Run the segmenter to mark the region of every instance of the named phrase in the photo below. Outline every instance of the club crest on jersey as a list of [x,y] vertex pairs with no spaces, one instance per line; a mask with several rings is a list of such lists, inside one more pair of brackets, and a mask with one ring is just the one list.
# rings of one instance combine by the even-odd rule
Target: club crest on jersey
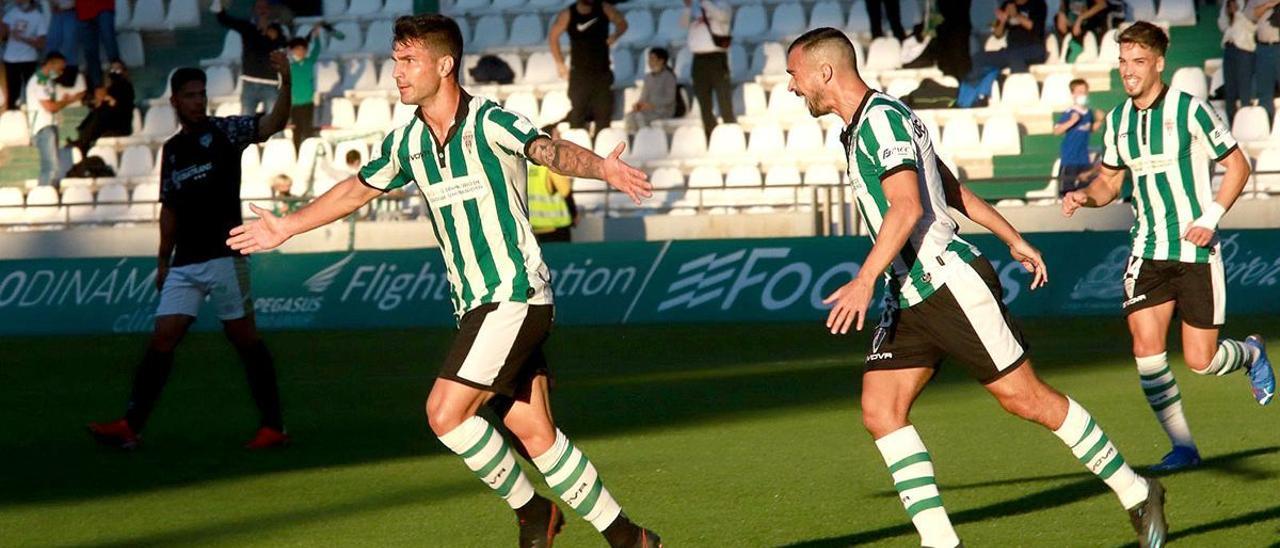
[[213,138],[212,134],[205,133],[207,134],[202,135],[199,141],[200,145],[205,148],[209,148],[212,142]]
[[925,127],[919,118],[914,117],[911,119],[913,131],[917,139],[922,139],[926,135],[927,131]]

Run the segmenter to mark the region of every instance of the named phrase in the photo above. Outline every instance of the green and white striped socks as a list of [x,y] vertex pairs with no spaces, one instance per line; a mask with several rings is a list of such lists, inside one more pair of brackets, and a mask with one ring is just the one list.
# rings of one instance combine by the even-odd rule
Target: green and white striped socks
[[1257,350],[1243,342],[1229,339],[1224,339],[1219,342],[1217,351],[1207,367],[1196,372],[1202,375],[1212,375],[1223,376],[1251,365],[1257,356]]
[[1188,425],[1183,409],[1179,387],[1167,362],[1167,352],[1155,355],[1135,358],[1142,388],[1149,405],[1174,446],[1195,448],[1196,446]]
[[571,443],[563,433],[557,429],[556,439],[551,448],[541,455],[534,457],[533,462],[544,475],[547,482],[556,494],[599,531],[603,532],[621,513],[621,508],[602,483],[595,468],[583,453]]
[[472,416],[457,427],[439,438],[450,450],[462,457],[465,464],[484,482],[493,489],[515,510],[523,506],[534,496],[534,488],[522,471],[513,451],[501,434],[489,422],[478,416]]
[[1067,445],[1082,464],[1106,483],[1117,495],[1124,508],[1130,509],[1143,502],[1148,496],[1148,485],[1145,479],[1139,476],[1128,466],[1123,457],[1100,427],[1083,407],[1069,397],[1067,414],[1063,423],[1054,433]]
[[900,498],[911,520],[920,534],[922,545],[937,548],[950,548],[959,545],[959,540],[943,506],[934,475],[934,471],[930,456],[921,439],[913,426],[909,425],[876,440],[875,444],[881,453],[892,477]]

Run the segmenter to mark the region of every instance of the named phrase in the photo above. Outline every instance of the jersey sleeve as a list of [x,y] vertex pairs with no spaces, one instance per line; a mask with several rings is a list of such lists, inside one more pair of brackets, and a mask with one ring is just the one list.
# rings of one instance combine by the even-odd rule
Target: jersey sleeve
[[1216,161],[1221,161],[1239,145],[1231,133],[1229,128],[1210,105],[1201,99],[1192,97],[1192,101],[1189,125],[1193,135],[1197,136],[1208,153]]
[[860,128],[857,138],[871,160],[870,165],[862,166],[882,181],[900,171],[918,171],[920,164],[920,156],[912,139],[909,120],[898,111],[886,108],[880,108],[867,113],[867,118]]
[[166,143],[162,148],[160,156],[161,165],[160,172],[160,184],[159,199],[162,204],[167,205],[171,205],[174,197],[175,189],[173,188],[172,173],[172,163],[169,157],[168,144]]
[[209,119],[218,128],[235,147],[242,149],[250,145],[261,141],[258,134],[261,115],[245,116],[214,117]]
[[491,146],[506,153],[519,158],[534,161],[528,158],[528,146],[537,139],[548,136],[538,128],[527,118],[521,114],[498,107],[492,107],[485,116],[485,137]]
[[362,183],[374,189],[386,192],[400,188],[410,183],[414,182],[411,167],[401,164],[397,149],[397,136],[406,133],[402,131],[393,131],[384,138],[375,157],[367,162],[358,172],[357,176]]
[[1116,170],[1123,169],[1125,164],[1119,153],[1118,137],[1116,131],[1116,127],[1118,115],[1114,112],[1108,114],[1105,119],[1104,127],[1103,140],[1104,148],[1101,163],[1107,168]]

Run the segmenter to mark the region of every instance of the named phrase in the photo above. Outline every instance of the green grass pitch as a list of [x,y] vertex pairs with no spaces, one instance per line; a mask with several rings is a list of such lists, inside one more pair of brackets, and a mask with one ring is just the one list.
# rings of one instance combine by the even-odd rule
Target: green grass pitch
[[[83,430],[85,422],[119,415],[131,371],[146,339],[142,336],[1,339],[0,435],[0,546],[85,545],[110,546],[221,545],[492,547],[514,545],[515,527],[511,512],[440,445],[427,429],[421,406],[450,336],[444,330],[270,333],[266,336],[278,360],[287,424],[297,443],[286,450],[256,454],[239,449],[256,424],[236,356],[215,333],[193,334],[180,348],[175,372],[139,451],[128,453],[96,448]],[[547,350],[558,377],[553,399],[560,426],[590,456],[629,515],[660,532],[669,546],[917,546],[882,461],[858,419],[859,370],[868,335],[830,337],[817,319],[806,325],[709,325],[557,329]],[[1051,433],[1004,414],[993,399],[955,367],[945,366],[914,408],[913,419],[934,457],[942,495],[962,537],[969,546],[1124,546],[1134,538],[1125,514],[1106,486],[1089,475]],[[1250,398],[1246,378],[1203,378],[1188,372],[1176,351],[1172,360],[1206,465],[1165,478],[1173,541],[1182,546],[1269,546],[1280,538],[1280,407],[1260,408]],[[1028,321],[1026,327],[1041,376],[1088,407],[1131,463],[1142,465],[1159,460],[1167,443],[1142,396],[1128,350],[1128,335],[1118,317]],[[604,546],[594,528],[572,515],[556,546]],[[1280,319],[1233,317],[1226,333],[1242,337],[1251,328],[1280,342]]]

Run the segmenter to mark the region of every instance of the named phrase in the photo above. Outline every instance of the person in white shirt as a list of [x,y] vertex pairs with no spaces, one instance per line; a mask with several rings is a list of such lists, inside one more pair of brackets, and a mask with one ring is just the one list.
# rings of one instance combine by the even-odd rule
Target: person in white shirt
[[1280,4],[1280,0],[1249,0],[1246,9],[1246,15],[1256,22],[1256,45],[1253,74],[1255,82],[1255,95],[1268,114],[1268,119],[1274,119],[1275,113],[1274,102],[1278,70],[1280,70],[1280,9],[1276,9]]
[[1227,120],[1233,120],[1236,111],[1242,103],[1247,104],[1253,95],[1253,73],[1256,44],[1256,23],[1249,17],[1243,0],[1226,0],[1221,11],[1217,26],[1223,31],[1223,64],[1222,68],[1224,76],[1223,95],[1226,105]]
[[77,103],[83,96],[83,91],[68,93],[64,91],[61,98],[56,81],[66,68],[66,59],[58,52],[51,52],[46,58],[42,67],[31,77],[26,86],[28,120],[33,136],[33,144],[39,151],[40,163],[39,185],[56,185],[61,174],[60,150],[58,136],[58,125],[60,121],[60,111],[70,105]]
[[40,52],[44,47],[47,24],[45,17],[33,0],[15,0],[0,22],[0,40],[7,40],[2,57],[4,62],[7,83],[6,106],[10,109],[16,108],[22,95],[23,86],[35,72],[40,58]]
[[732,11],[720,0],[684,0],[686,7],[681,25],[688,28],[688,46],[692,54],[692,82],[705,132],[709,137],[717,122],[712,106],[713,91],[723,123],[736,123],[732,100],[732,86],[727,51],[729,39]]

